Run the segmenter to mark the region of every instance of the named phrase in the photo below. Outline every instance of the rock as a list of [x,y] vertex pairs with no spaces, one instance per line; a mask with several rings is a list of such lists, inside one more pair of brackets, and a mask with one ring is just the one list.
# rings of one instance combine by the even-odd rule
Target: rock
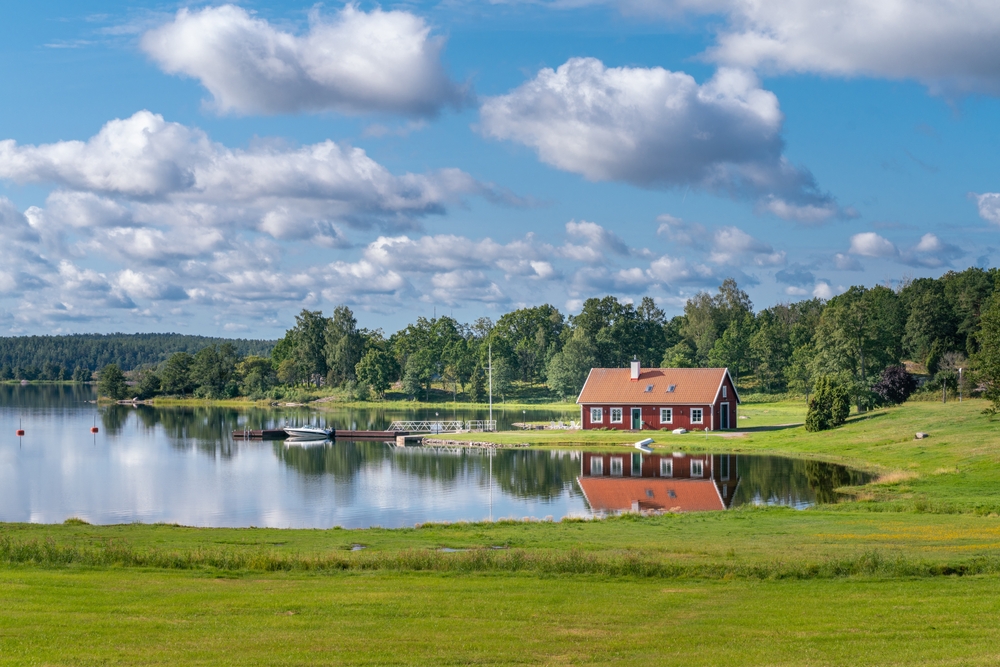
[[679,434],[677,435],[688,433],[687,429],[681,428],[677,428],[672,431],[673,434]]
[[918,432],[914,435],[916,439],[924,439],[929,437],[929,434],[925,432]]

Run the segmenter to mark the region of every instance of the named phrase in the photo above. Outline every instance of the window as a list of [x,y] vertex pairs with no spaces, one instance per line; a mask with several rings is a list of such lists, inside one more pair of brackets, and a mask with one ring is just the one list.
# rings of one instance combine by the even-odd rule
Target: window
[[703,409],[699,408],[691,408],[691,424],[703,424]]
[[590,459],[590,474],[593,476],[599,476],[603,475],[603,458],[599,456],[595,456]]
[[703,477],[704,473],[704,461],[700,460],[691,460],[690,465],[690,477]]
[[623,419],[623,409],[619,407],[614,409],[614,407],[610,409],[610,423],[622,423]]
[[672,424],[672,416],[673,412],[672,408],[660,408],[660,420],[661,424]]
[[672,459],[666,458],[661,458],[660,463],[660,477],[672,477],[673,471]]
[[722,387],[722,398],[727,398],[727,387],[728,386],[724,385]]
[[676,385],[672,384],[668,386],[667,392],[670,393],[674,392],[676,387]]
[[645,392],[648,393],[653,391],[654,385],[647,385]]
[[590,419],[592,423],[599,423],[603,422],[603,408],[590,408]]
[[610,461],[611,461],[611,476],[622,476],[623,472],[623,457],[612,457]]
[[639,453],[633,453],[631,456],[631,475],[637,477],[642,475],[642,455]]

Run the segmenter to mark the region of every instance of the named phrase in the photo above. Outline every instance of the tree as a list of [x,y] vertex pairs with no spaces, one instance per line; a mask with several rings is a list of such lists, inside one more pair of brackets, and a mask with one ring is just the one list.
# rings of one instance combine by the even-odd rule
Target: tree
[[897,405],[905,402],[917,387],[917,380],[901,365],[892,365],[884,369],[878,382],[873,386],[872,390],[881,397],[885,403]]
[[981,315],[981,325],[975,340],[978,351],[972,358],[975,377],[978,384],[985,388],[983,394],[991,403],[991,407],[987,409],[987,413],[993,415],[1000,409],[1000,293],[995,293],[986,306]]
[[864,409],[870,383],[868,377],[877,377],[885,367],[899,363],[902,352],[903,320],[898,296],[890,289],[879,285],[870,289],[856,286],[829,301],[821,316],[815,339],[817,353],[814,366],[814,375],[825,375],[846,372],[852,377],[852,389],[859,411]]
[[150,368],[145,368],[138,372],[138,380],[136,384],[135,395],[139,398],[144,400],[152,397],[160,393],[161,387],[161,382],[160,378],[154,370]]
[[161,392],[168,395],[182,395],[192,392],[195,386],[191,379],[190,371],[193,357],[186,352],[177,352],[169,357],[159,374],[161,385]]
[[564,345],[562,350],[553,356],[549,363],[547,370],[547,385],[563,398],[578,395],[591,370],[597,364],[595,348],[593,344],[582,330],[578,330],[568,342]]
[[196,385],[195,394],[207,398],[229,398],[237,395],[238,391],[236,368],[239,358],[234,347],[227,342],[217,347],[211,346],[202,349],[195,355],[191,364],[190,376],[192,383]]
[[690,368],[697,367],[697,351],[694,343],[687,339],[684,339],[665,351],[663,358],[660,365],[666,368]]
[[348,380],[356,380],[356,367],[364,354],[364,338],[357,328],[357,322],[349,308],[343,305],[335,308],[333,317],[328,320],[324,331],[327,378],[329,383],[338,385]]
[[512,365],[503,358],[494,358],[492,366],[492,390],[495,395],[499,395],[502,401],[506,403],[506,397],[510,395],[515,377],[515,371]]
[[565,327],[565,319],[558,309],[548,304],[536,307],[516,309],[502,316],[491,330],[492,337],[504,338],[513,352],[516,371],[519,378],[525,382],[535,382],[541,380],[545,370],[545,363],[558,346],[562,331]]
[[127,398],[129,391],[125,377],[117,364],[109,364],[101,369],[98,378],[98,395],[109,398],[113,400],[121,400]]
[[278,382],[277,373],[273,362],[270,358],[251,355],[238,362],[236,366],[236,373],[238,380],[238,384],[241,394],[248,396],[262,396],[272,389]]
[[825,375],[816,380],[814,392],[810,400],[805,425],[806,430],[811,432],[826,430],[842,425],[846,420],[850,410],[849,393],[845,384],[833,376]]
[[487,397],[487,392],[485,375],[482,367],[477,364],[470,379],[470,400],[475,403],[483,403]]
[[73,370],[72,381],[75,382],[83,383],[91,381],[92,377],[90,370],[81,366],[78,366]]
[[318,384],[321,379],[326,377],[328,371],[326,352],[326,332],[328,320],[322,316],[322,312],[303,309],[296,317],[295,327],[289,331],[294,342],[295,356],[297,362],[300,378],[314,384]]
[[751,353],[751,342],[754,332],[754,317],[746,312],[742,317],[733,319],[720,338],[717,339],[709,353],[708,358],[709,365],[713,367],[728,367],[735,381],[750,371]]
[[378,398],[384,398],[385,393],[391,385],[391,379],[396,374],[395,361],[391,354],[384,350],[374,348],[368,350],[356,366],[355,373],[360,383],[364,383],[375,393]]

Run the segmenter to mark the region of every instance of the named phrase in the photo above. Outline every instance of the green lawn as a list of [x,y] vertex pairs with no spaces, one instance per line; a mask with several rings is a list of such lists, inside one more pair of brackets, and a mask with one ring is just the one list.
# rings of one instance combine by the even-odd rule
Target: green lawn
[[[726,451],[787,454],[846,463],[876,472],[880,480],[848,491],[852,501],[800,511],[783,508],[747,508],[726,512],[648,517],[626,516],[599,521],[463,523],[394,530],[196,529],[172,526],[0,525],[0,664],[378,664],[563,663],[808,665],[991,664],[999,663],[1000,556],[1000,423],[982,415],[982,401],[943,404],[920,402],[856,417],[835,431],[810,435],[801,427],[767,428],[802,421],[801,404],[747,404],[739,436],[655,433],[657,447],[666,451]],[[606,449],[636,440],[635,433],[536,431],[471,437],[556,447],[573,444]],[[916,430],[932,434],[927,440],[914,440]]]

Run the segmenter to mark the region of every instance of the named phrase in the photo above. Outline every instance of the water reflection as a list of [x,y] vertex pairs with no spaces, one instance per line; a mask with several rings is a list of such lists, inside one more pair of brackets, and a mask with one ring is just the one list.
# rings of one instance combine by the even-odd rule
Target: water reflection
[[[85,386],[2,386],[0,412],[0,521],[58,522],[75,515],[95,523],[164,521],[191,525],[305,527],[405,526],[428,521],[480,520],[492,517],[556,517],[639,510],[683,511],[726,508],[747,503],[781,503],[799,507],[836,500],[836,487],[866,481],[858,473],[836,466],[769,457],[646,455],[625,449],[599,454],[574,451],[500,450],[491,456],[486,450],[460,448],[400,447],[380,442],[322,442],[297,445],[276,441],[233,441],[231,432],[245,428],[274,428],[286,423],[316,423],[337,427],[384,428],[400,412],[354,410],[316,415],[307,409],[95,406]],[[513,421],[559,419],[548,411],[518,412]],[[13,434],[19,419],[24,421],[23,449]],[[95,436],[89,432],[96,416],[101,432]],[[428,416],[416,411],[403,415],[414,419]],[[477,418],[479,412],[472,411],[458,418]]]

